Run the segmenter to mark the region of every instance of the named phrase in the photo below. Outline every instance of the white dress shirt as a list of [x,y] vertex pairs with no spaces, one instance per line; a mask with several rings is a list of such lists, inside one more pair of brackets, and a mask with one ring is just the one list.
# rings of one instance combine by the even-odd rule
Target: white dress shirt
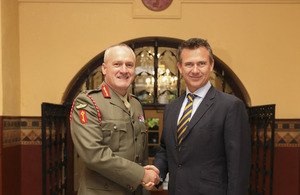
[[192,118],[197,109],[203,100],[209,89],[210,89],[211,85],[210,81],[208,81],[204,86],[198,89],[193,93],[190,92],[188,88],[186,88],[186,94],[185,98],[181,107],[180,113],[178,118],[177,123],[177,125],[184,111],[184,109],[186,105],[188,100],[187,99],[187,95],[190,93],[196,95],[196,96],[193,102],[193,107],[191,117]]

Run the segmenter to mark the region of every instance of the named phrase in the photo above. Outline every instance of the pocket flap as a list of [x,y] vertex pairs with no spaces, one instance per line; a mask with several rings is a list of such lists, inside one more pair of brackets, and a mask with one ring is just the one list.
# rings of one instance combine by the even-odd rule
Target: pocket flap
[[123,131],[127,131],[127,127],[126,129],[127,123],[123,122],[119,122],[113,121],[115,122],[102,122],[101,124],[103,132],[104,131],[108,131],[108,130],[112,131],[116,131],[120,130]]

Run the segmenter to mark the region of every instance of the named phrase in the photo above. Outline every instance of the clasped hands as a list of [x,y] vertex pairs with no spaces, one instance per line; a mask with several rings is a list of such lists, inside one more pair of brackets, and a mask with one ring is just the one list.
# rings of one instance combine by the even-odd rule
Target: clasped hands
[[144,167],[145,169],[145,173],[143,179],[141,183],[144,187],[145,189],[150,190],[156,185],[159,184],[160,180],[160,172],[155,166],[151,165],[148,165]]

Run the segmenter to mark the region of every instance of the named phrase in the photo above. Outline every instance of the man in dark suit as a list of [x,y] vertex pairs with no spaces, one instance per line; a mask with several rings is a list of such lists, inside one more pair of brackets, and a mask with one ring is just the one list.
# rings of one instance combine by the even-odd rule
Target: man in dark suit
[[[186,93],[166,106],[164,113],[164,125],[161,140],[161,144],[152,166],[148,166],[149,169],[156,170],[160,175],[162,181],[169,171],[169,182],[168,189],[170,195],[246,195],[249,179],[251,159],[251,135],[247,116],[244,103],[236,97],[217,90],[212,86],[209,80],[210,74],[213,70],[214,62],[212,50],[208,42],[202,39],[193,38],[183,42],[179,49],[178,55],[179,59],[178,66],[187,86]],[[185,109],[190,112],[186,113]]]

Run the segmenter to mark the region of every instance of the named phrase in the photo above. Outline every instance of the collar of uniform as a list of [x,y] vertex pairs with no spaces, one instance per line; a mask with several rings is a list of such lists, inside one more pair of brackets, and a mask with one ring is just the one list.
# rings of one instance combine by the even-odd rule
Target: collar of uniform
[[123,96],[121,95],[117,93],[117,94],[123,102],[126,108],[129,109],[130,109],[130,104],[128,100],[128,94],[127,92],[125,96]]
[[[115,104],[121,107],[123,106],[121,105],[125,106],[126,109],[125,110],[129,111],[130,109],[130,104],[128,100],[128,95],[129,97],[128,91],[124,97],[111,88],[104,80],[103,83],[101,85],[102,92],[104,97],[107,98],[111,98],[112,96],[114,97],[118,96],[122,102],[118,103],[118,101],[113,101],[114,103]],[[109,96],[106,96],[106,94],[104,90],[106,90],[107,91]],[[124,110],[124,107],[123,108]]]
[[101,86],[102,92],[104,97],[107,98],[111,98],[111,95],[110,94],[108,85],[104,82],[103,82]]
[[128,94],[127,92],[125,96],[119,95],[121,94],[116,93],[121,99],[121,100],[125,102],[126,100],[128,103]]
[[101,85],[102,92],[104,97],[106,98],[108,98],[106,97],[111,98],[110,91],[111,90],[115,93],[116,93],[123,101],[125,97],[126,99],[127,102],[128,100],[127,101],[129,95],[130,99],[132,99],[132,98],[130,94],[128,94],[128,91],[124,97],[111,88],[104,80],[103,83]]

